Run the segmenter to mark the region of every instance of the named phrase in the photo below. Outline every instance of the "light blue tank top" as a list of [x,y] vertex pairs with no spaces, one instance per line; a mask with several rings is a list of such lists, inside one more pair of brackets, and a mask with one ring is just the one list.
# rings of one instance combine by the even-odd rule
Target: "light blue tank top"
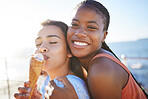
[[[80,98],[78,99],[90,99],[86,84],[85,83],[82,79],[76,76],[72,75],[68,75],[66,76],[69,81],[73,86],[76,92],[78,97]],[[45,92],[45,88],[48,84],[49,80],[50,82],[50,78],[48,75],[45,80],[42,84],[41,87],[40,92],[42,95],[43,99],[45,99],[44,96]],[[54,80],[54,81],[58,87],[64,87],[63,83],[62,82],[55,79]]]

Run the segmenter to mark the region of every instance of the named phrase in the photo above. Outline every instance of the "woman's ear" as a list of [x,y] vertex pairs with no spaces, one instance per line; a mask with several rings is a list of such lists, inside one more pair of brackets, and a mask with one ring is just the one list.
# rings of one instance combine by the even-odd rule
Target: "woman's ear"
[[104,42],[105,39],[108,33],[109,32],[105,31],[104,32],[103,38],[101,42]]

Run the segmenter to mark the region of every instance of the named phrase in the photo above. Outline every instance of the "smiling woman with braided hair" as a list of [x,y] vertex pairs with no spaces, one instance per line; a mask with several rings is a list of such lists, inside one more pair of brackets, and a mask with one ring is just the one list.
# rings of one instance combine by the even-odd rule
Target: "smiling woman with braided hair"
[[[146,99],[146,94],[136,82],[128,69],[116,56],[109,48],[105,43],[105,39],[108,33],[107,31],[108,29],[110,18],[109,12],[107,10],[102,4],[94,0],[87,0],[82,2],[77,6],[77,10],[72,20],[71,25],[68,30],[67,36],[67,40],[71,51],[74,56],[78,58],[78,60],[88,73],[87,78],[87,82],[89,89],[91,95],[93,99]],[[68,97],[69,95],[67,94],[73,94],[67,89],[70,89],[70,86],[66,88],[60,89],[52,82],[52,84],[55,88],[51,97],[52,99],[56,99],[60,94],[60,99],[73,99],[73,97]],[[65,84],[69,84],[66,79],[67,78],[61,78]]]

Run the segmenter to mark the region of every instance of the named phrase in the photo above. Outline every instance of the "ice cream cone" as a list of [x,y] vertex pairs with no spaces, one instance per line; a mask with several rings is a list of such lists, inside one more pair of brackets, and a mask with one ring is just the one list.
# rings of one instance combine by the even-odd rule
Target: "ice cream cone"
[[31,97],[33,93],[34,89],[36,85],[36,83],[41,73],[43,67],[45,63],[45,60],[43,59],[38,58],[40,57],[33,57],[35,56],[31,57],[30,64],[29,76],[30,86],[29,86],[32,90],[30,94],[30,95],[29,99],[31,99]]

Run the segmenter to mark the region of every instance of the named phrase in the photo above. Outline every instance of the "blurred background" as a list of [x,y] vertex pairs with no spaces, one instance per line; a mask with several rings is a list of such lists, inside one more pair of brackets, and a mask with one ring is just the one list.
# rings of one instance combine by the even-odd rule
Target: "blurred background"
[[[29,62],[30,56],[34,51],[35,47],[34,42],[36,35],[41,27],[39,24],[47,19],[59,20],[64,22],[69,25],[71,21],[71,17],[73,9],[78,3],[83,0],[0,0],[0,40],[1,44],[0,51],[0,89],[1,99],[14,99],[13,94],[17,91],[17,87],[23,84],[24,81],[28,80],[29,68]],[[110,13],[111,19],[107,37],[106,40],[107,43],[110,47],[130,70],[133,74],[137,80],[144,88],[148,92],[148,51],[148,45],[147,47],[148,41],[148,5],[147,7],[148,1],[146,0],[114,0],[96,0],[103,4],[107,8]]]

